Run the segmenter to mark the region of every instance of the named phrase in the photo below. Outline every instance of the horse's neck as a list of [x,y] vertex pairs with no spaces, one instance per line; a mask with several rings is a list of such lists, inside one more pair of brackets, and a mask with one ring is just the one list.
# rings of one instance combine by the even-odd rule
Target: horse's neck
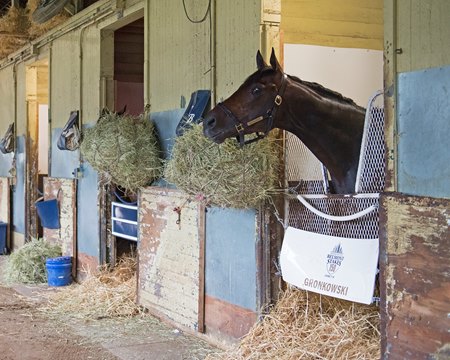
[[286,104],[284,110],[275,126],[288,131],[297,136],[309,149],[329,170],[336,193],[349,193],[354,192],[364,118],[363,110],[346,103],[337,102],[320,96],[312,90],[300,85],[296,85],[297,91],[286,91],[284,104]]

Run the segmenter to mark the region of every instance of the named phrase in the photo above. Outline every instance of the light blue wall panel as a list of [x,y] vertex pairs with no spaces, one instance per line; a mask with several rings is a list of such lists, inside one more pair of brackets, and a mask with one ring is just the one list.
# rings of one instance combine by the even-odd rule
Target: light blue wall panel
[[17,150],[16,159],[16,171],[17,177],[16,184],[13,188],[13,223],[14,231],[20,233],[25,234],[25,209],[24,211],[25,202],[25,137],[20,135],[17,139],[16,150]]
[[257,238],[256,229],[256,210],[243,210],[224,208],[208,208],[206,216],[205,290],[208,295],[251,310],[256,311],[256,242]]
[[[177,109],[173,110],[153,113],[150,116],[152,122],[154,123],[159,140],[162,152],[163,159],[169,159],[171,156],[171,152],[175,141],[176,135],[176,128],[184,113],[185,109]],[[168,183],[163,179],[158,179],[151,185],[161,186],[174,187],[173,185]]]
[[97,204],[97,186],[98,178],[97,173],[86,161],[82,167],[82,177],[78,180],[77,189],[77,232],[78,252],[99,258],[100,245],[99,226],[99,216]]
[[74,178],[73,172],[79,165],[79,150],[71,151],[65,151],[58,149],[57,144],[58,139],[63,129],[53,129],[52,134],[51,164],[51,171],[50,173],[52,177],[61,178]]
[[11,169],[13,158],[13,153],[4,154],[0,152],[0,176],[3,177],[8,177],[10,176],[9,171]]
[[450,198],[450,67],[443,67],[399,74],[398,81],[398,191],[406,194],[444,198]]
[[185,111],[185,109],[177,109],[173,110],[153,113],[149,116],[155,125],[158,136],[160,140],[160,144],[162,149],[164,158],[169,158],[176,136],[175,130]]

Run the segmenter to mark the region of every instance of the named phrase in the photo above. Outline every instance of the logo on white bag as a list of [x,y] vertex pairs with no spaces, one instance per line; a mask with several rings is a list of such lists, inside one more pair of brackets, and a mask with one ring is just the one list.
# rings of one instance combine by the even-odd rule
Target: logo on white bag
[[334,247],[331,252],[327,255],[327,259],[326,268],[328,273],[330,277],[334,277],[334,275],[339,269],[344,259],[343,249],[340,243]]

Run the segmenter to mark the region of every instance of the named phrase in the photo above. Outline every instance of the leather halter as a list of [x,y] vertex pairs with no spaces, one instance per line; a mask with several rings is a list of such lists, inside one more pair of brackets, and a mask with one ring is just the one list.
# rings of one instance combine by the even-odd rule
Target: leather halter
[[[282,82],[277,94],[274,99],[273,104],[271,109],[267,110],[266,114],[257,117],[247,122],[245,122],[236,117],[232,111],[226,107],[222,101],[216,105],[224,112],[226,116],[233,120],[235,124],[234,126],[238,134],[237,137],[239,143],[241,147],[246,144],[254,142],[264,138],[268,134],[270,130],[272,130],[277,111],[283,100],[284,93],[287,83],[287,75],[283,73]],[[254,125],[267,119],[268,119],[266,130],[264,133],[256,132],[256,138],[245,140],[245,130]]]

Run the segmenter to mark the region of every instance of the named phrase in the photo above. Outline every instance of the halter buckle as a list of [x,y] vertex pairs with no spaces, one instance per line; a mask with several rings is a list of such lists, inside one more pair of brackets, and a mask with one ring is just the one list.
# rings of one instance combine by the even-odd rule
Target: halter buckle
[[282,97],[280,95],[276,95],[275,99],[274,101],[277,106],[281,105],[282,101]]
[[235,127],[238,133],[244,132],[244,128],[243,124],[240,123],[240,124],[235,125]]

